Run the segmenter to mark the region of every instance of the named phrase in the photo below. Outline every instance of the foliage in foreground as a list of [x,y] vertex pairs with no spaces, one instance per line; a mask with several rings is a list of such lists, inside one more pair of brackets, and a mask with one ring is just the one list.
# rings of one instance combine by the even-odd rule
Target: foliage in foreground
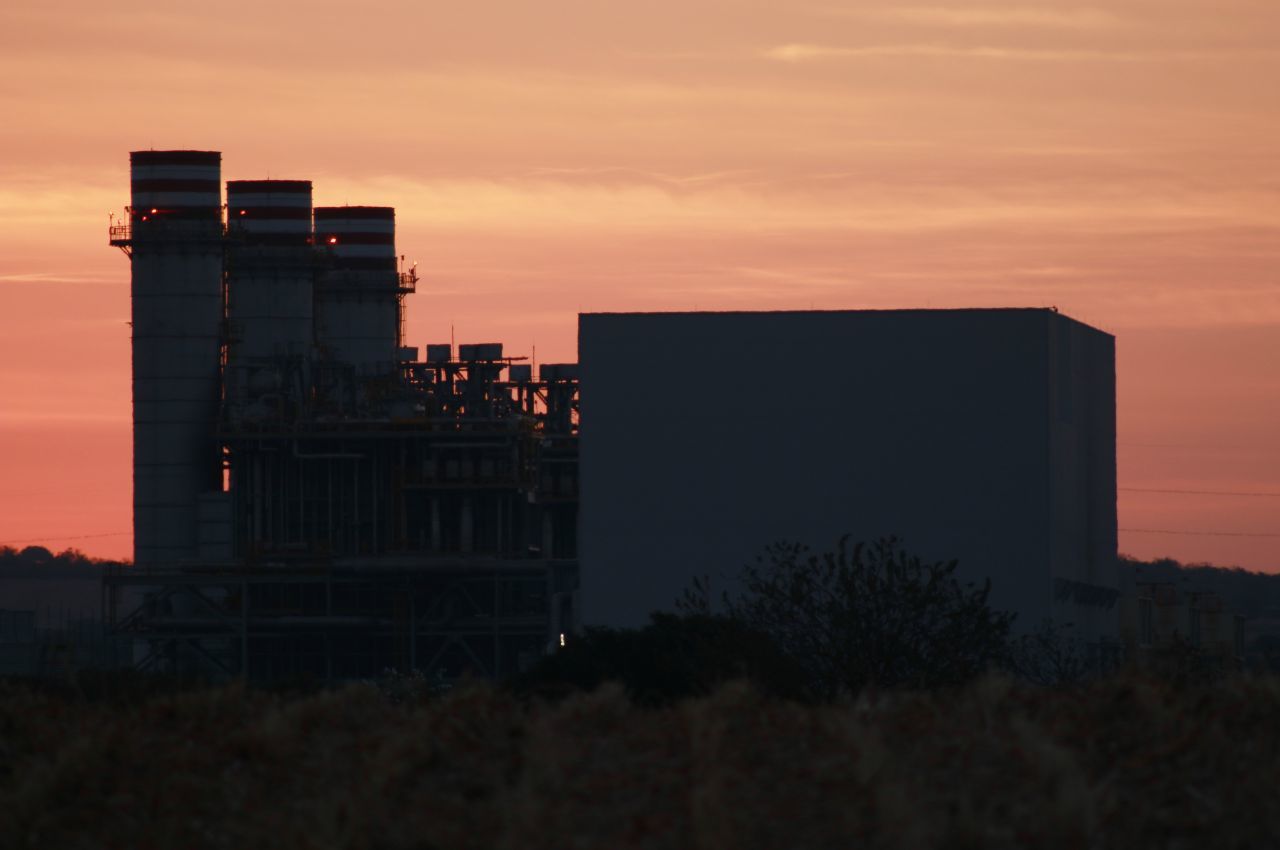
[[592,691],[609,682],[619,683],[629,698],[639,705],[656,706],[691,697],[705,696],[728,681],[747,680],[765,695],[802,700],[808,693],[803,669],[778,649],[771,638],[731,618],[707,614],[677,615],[654,613],[649,624],[640,629],[589,628],[510,683],[513,692],[524,696],[563,697],[573,692]]
[[738,684],[658,710],[636,708],[617,687],[549,704],[527,704],[492,688],[466,687],[422,704],[393,703],[369,687],[290,698],[234,688],[161,696],[122,706],[13,689],[0,693],[0,845],[9,848],[169,847],[200,848],[615,848],[940,847],[1262,847],[1280,833],[1280,811],[1269,800],[1280,778],[1280,680],[1236,678],[1210,688],[1179,689],[1145,679],[1114,678],[1071,689],[1031,689],[986,677],[963,690],[944,693],[897,693],[815,706],[767,699]]
[[1014,615],[992,610],[988,604],[989,584],[962,583],[954,577],[958,562],[929,562],[906,552],[894,537],[851,546],[846,536],[832,551],[814,552],[802,544],[781,543],[770,546],[738,575],[737,590],[712,601],[705,582],[695,582],[678,603],[682,615],[655,613],[647,626],[637,630],[590,628],[511,683],[515,693],[556,697],[617,681],[632,700],[644,706],[708,694],[726,681],[744,679],[766,695],[814,702],[854,695],[866,688],[951,688],[998,668],[1037,684],[1055,685],[1081,680],[1092,673],[1081,643],[1068,631],[1049,626],[1014,638],[1010,633]]
[[[804,671],[810,692],[819,699],[854,694],[867,687],[947,687],[968,681],[992,667],[1008,665],[1012,614],[992,610],[988,604],[990,584],[961,583],[955,576],[958,561],[929,562],[905,551],[896,537],[854,544],[845,535],[831,551],[815,552],[803,544],[782,542],[769,547],[739,575],[739,591],[723,595],[721,603],[729,618],[751,632],[768,636],[780,651]],[[709,613],[713,606],[703,586],[696,584],[683,601],[685,611]]]

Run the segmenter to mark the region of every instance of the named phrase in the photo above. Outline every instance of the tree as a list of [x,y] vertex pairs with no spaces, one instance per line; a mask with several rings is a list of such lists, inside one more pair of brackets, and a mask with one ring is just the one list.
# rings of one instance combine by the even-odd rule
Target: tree
[[34,564],[42,564],[50,562],[54,557],[53,553],[47,548],[42,546],[27,546],[20,551],[17,556],[19,560]]
[[[954,576],[958,561],[929,563],[903,551],[896,537],[850,546],[847,534],[833,551],[814,553],[804,544],[784,542],[770,546],[740,573],[740,592],[722,595],[726,615],[750,629],[770,636],[782,652],[804,670],[813,696],[824,699],[857,692],[866,687],[937,687],[961,683],[993,665],[1005,663],[1013,614],[994,612],[987,604],[990,582],[961,584]],[[705,583],[696,583],[680,605],[687,612],[708,612],[711,606]]]
[[1109,668],[1104,660],[1091,661],[1086,644],[1072,629],[1072,623],[1058,624],[1050,620],[1044,622],[1035,630],[1021,635],[1010,643],[1009,671],[1021,679],[1036,685],[1055,686],[1074,684]]

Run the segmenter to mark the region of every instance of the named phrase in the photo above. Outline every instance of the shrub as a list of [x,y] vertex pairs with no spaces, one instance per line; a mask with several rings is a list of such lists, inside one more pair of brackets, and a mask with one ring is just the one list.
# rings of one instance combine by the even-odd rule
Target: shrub
[[[727,616],[749,631],[769,636],[780,651],[804,672],[809,693],[821,699],[860,692],[865,687],[938,687],[963,683],[992,666],[1006,663],[1012,614],[993,611],[988,605],[989,581],[980,586],[960,583],[954,576],[958,561],[928,562],[904,551],[895,537],[851,545],[846,535],[833,551],[816,553],[800,543],[780,543],[770,546],[740,574],[741,592],[722,596]],[[685,611],[710,611],[705,585],[696,584],[682,604]]]
[[653,706],[710,693],[721,683],[746,678],[763,693],[784,698],[800,697],[805,691],[803,671],[776,647],[770,638],[736,619],[706,614],[678,615],[655,613],[649,625],[637,630],[589,628],[539,663],[531,671],[510,682],[515,692],[555,698],[578,690],[593,690],[606,682],[619,681],[633,701],[641,705]]

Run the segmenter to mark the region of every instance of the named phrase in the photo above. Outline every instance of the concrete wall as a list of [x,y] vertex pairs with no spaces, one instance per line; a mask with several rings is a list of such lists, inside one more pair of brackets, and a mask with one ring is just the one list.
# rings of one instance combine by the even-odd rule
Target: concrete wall
[[[909,549],[929,559],[959,558],[963,579],[993,579],[992,604],[1016,612],[1026,628],[1054,615],[1056,575],[1116,584],[1106,555],[1115,556],[1113,339],[1047,310],[964,310],[755,313],[585,314],[580,317],[581,409],[581,606],[585,624],[640,625],[653,610],[668,609],[694,576],[710,575],[715,593],[766,545],[783,538],[826,549],[847,532],[857,540],[897,534]],[[1075,347],[1060,379],[1054,333],[1068,333]],[[1072,390],[1073,421],[1055,424],[1056,392]],[[1065,473],[1082,455],[1091,458],[1087,473]]]
[[1118,602],[1115,423],[1115,362],[1113,337],[1084,325],[1060,317],[1049,324],[1050,366],[1052,386],[1050,420],[1051,517],[1050,566],[1055,585],[1054,621],[1077,625],[1086,634],[1118,634],[1120,610]]

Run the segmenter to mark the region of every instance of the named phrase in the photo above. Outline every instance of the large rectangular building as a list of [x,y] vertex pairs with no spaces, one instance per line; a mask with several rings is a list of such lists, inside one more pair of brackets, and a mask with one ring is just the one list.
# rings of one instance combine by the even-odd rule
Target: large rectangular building
[[962,580],[992,580],[991,604],[1018,613],[1016,628],[1026,631],[1049,619],[1072,624],[1091,642],[1117,637],[1115,409],[1114,337],[1046,308],[826,312],[583,314],[578,327],[581,376],[581,617],[587,625],[637,626],[656,610],[669,610],[695,576],[709,576],[716,594],[771,541],[800,541],[818,550],[832,548],[844,533],[860,541],[896,534],[908,550],[932,560],[959,558]]

